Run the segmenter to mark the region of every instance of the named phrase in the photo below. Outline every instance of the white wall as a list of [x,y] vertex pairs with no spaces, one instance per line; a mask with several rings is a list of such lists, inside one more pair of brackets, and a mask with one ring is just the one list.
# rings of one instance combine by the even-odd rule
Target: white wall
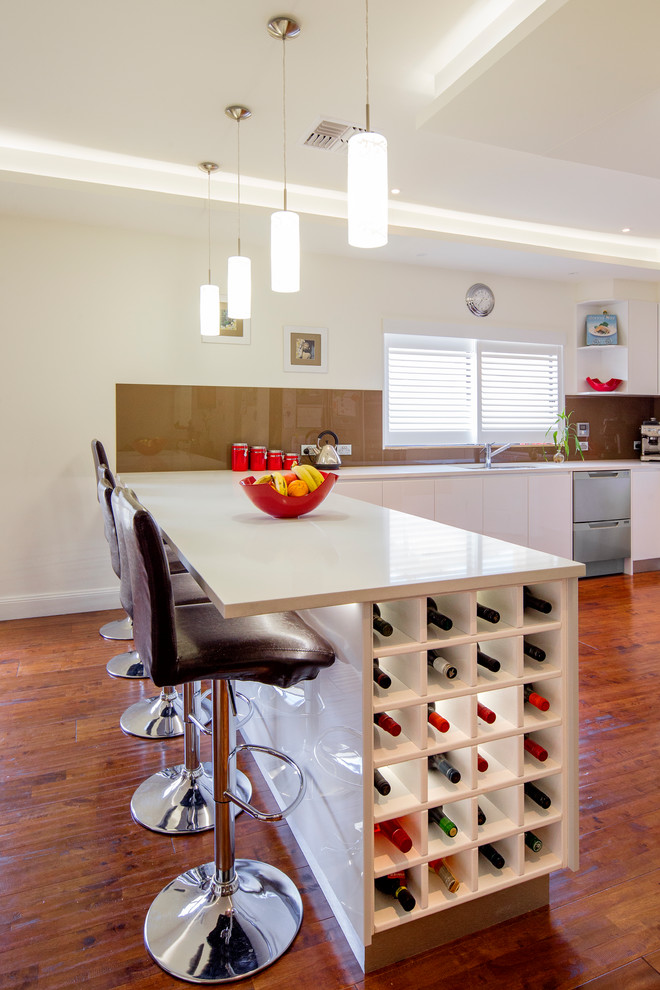
[[[309,387],[381,388],[382,384],[382,320],[402,317],[473,325],[477,334],[486,322],[471,316],[464,304],[465,289],[484,274],[389,265],[357,252],[351,260],[303,253],[302,292],[292,297],[270,292],[267,255],[244,246],[253,258],[253,313],[251,346],[201,344],[198,331],[198,285],[206,276],[205,244],[187,239],[139,232],[8,216],[0,219],[0,269],[2,281],[2,357],[0,371],[2,493],[0,575],[0,619],[118,606],[117,582],[111,570],[95,493],[90,442],[95,435],[103,441],[114,465],[114,387],[117,382]],[[489,326],[573,333],[574,319],[573,289],[563,283],[487,277],[497,296]],[[283,372],[282,325],[326,326],[329,331],[329,373],[325,375]],[[232,244],[213,244],[217,278]]]

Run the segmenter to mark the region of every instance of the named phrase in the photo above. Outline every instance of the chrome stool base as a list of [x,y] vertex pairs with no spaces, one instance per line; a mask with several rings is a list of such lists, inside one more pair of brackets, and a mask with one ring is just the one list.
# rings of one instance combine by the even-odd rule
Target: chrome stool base
[[99,632],[102,637],[109,640],[133,640],[133,623],[128,615],[124,619],[111,621],[100,628]]
[[[190,771],[182,764],[159,771],[143,782],[134,792],[131,802],[131,814],[135,821],[146,828],[159,833],[176,835],[193,833],[214,828],[215,814],[213,795],[213,772],[212,763],[203,763],[197,771]],[[236,771],[236,791],[244,801],[249,802],[252,792],[251,781],[242,771]],[[235,815],[242,810],[235,806]]]
[[[184,729],[183,704],[175,688],[169,693],[164,688],[160,695],[138,702],[126,709],[120,719],[120,726],[125,733],[143,738],[171,738],[183,735]],[[203,698],[201,702],[203,724],[207,724],[211,718],[211,709],[208,699]]]
[[124,653],[118,654],[111,658],[106,665],[106,670],[109,675],[116,678],[137,679],[147,679],[148,675],[145,673],[143,664],[139,657],[138,651],[129,651]]
[[237,890],[224,894],[222,885],[214,880],[215,863],[208,863],[183,873],[163,889],[153,902],[147,914],[144,931],[146,947],[157,964],[176,978],[197,983],[221,983],[249,977],[270,965],[286,951],[298,932],[302,919],[302,902],[297,889],[287,876],[268,864],[239,858],[235,863]]

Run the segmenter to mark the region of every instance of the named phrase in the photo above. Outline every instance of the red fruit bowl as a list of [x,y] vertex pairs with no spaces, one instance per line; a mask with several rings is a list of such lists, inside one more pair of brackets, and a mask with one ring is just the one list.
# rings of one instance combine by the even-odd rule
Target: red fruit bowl
[[606,382],[603,382],[596,378],[587,377],[586,380],[590,387],[596,391],[605,392],[613,391],[621,384],[622,380],[617,378],[612,378]]
[[324,476],[324,482],[312,492],[301,496],[286,496],[279,493],[268,484],[255,484],[256,479],[252,476],[245,478],[239,482],[241,488],[258,509],[277,518],[295,518],[310,512],[319,506],[331,492],[337,480],[337,474],[321,472]]

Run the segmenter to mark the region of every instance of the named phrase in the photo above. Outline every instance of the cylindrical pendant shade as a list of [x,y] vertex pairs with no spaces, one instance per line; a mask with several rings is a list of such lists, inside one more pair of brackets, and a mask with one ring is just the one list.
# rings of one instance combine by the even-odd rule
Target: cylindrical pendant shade
[[230,319],[251,319],[251,262],[249,258],[241,256],[233,256],[228,258],[228,274],[227,278],[228,290],[228,299],[227,314]]
[[219,287],[212,284],[203,284],[200,288],[200,320],[201,334],[205,336],[218,336],[220,333],[220,306]]
[[384,246],[388,240],[388,192],[387,139],[380,134],[369,131],[353,135],[348,141],[348,241],[351,246],[369,248]]
[[287,293],[300,291],[300,250],[299,217],[297,213],[286,210],[274,212],[271,216],[271,287],[273,291]]

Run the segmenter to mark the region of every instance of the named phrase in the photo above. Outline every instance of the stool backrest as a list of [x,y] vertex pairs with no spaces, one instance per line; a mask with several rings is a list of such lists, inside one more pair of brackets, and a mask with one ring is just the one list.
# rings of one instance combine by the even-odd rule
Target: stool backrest
[[131,588],[133,628],[135,647],[149,675],[157,686],[176,683],[177,655],[173,595],[168,564],[161,534],[152,516],[128,489],[116,488],[112,495],[112,509],[118,533],[119,544],[122,549],[122,572],[127,561]]
[[[91,442],[91,446],[94,464],[95,473],[98,480],[98,472],[100,467],[104,466],[109,468],[109,465],[105,449],[101,441],[97,439],[93,439]],[[97,487],[97,497],[99,497],[99,491]],[[112,478],[113,486],[114,488],[114,478]]]
[[[111,501],[112,492],[115,486],[113,477],[107,465],[99,465],[98,470],[97,496],[102,509],[104,525],[104,533],[110,549],[111,562],[114,573],[121,579],[121,562],[116,528]],[[122,607],[125,607],[122,598]]]

